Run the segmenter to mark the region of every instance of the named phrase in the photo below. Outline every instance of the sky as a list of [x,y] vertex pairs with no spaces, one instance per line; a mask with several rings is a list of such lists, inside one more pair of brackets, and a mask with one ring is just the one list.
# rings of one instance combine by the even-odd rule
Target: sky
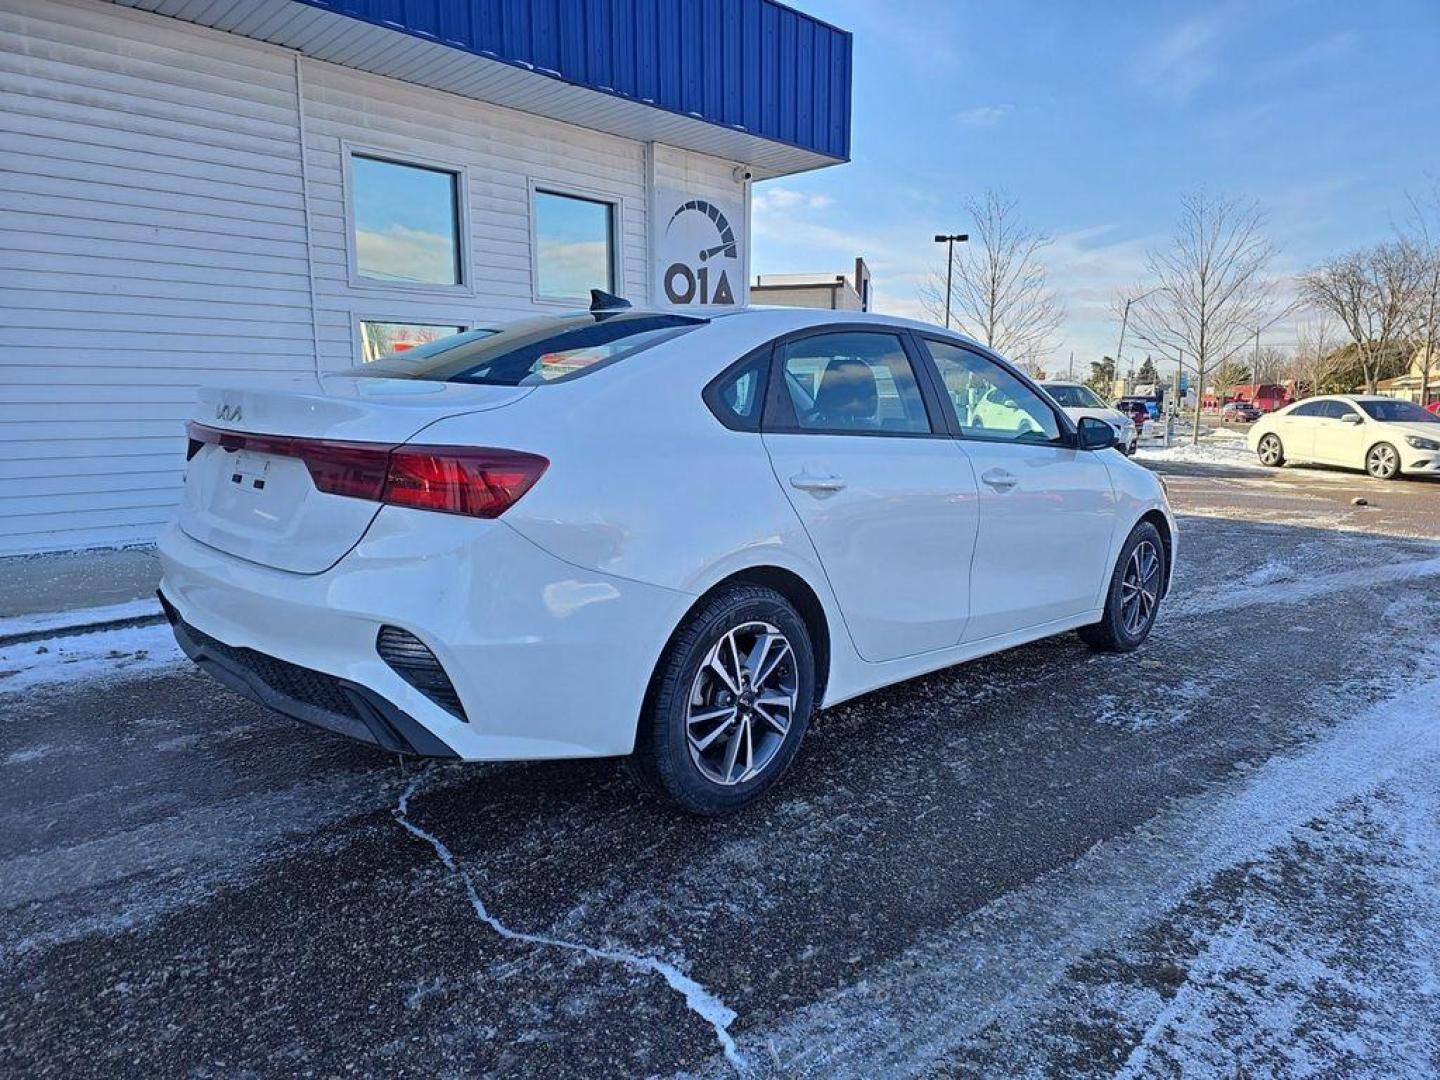
[[[962,200],[992,187],[1014,198],[1026,223],[1054,238],[1045,255],[1051,281],[1067,310],[1048,366],[1062,371],[1073,349],[1077,374],[1115,346],[1120,326],[1111,312],[1113,297],[1144,279],[1145,254],[1170,236],[1183,194],[1196,190],[1257,202],[1279,251],[1273,271],[1286,279],[1329,255],[1385,239],[1408,212],[1407,194],[1421,194],[1440,178],[1440,0],[1252,0],[1248,3],[1003,3],[945,0],[795,0],[795,6],[854,34],[852,160],[847,164],[757,184],[754,189],[752,273],[848,272],[858,254],[872,267],[877,310],[921,318],[917,290],[944,259],[934,234],[969,231]],[[1283,323],[1268,333],[1265,344],[1293,345],[1293,325]]]

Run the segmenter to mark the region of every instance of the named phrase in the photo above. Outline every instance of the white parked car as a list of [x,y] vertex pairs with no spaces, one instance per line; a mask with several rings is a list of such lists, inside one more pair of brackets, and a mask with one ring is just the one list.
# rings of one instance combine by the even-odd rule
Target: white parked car
[[1147,638],[1175,563],[1176,529],[1158,478],[1111,451],[1112,427],[1088,418],[1075,425],[1016,369],[972,342],[931,326],[868,314],[779,309],[702,316],[633,310],[602,294],[595,309],[460,334],[323,379],[313,393],[242,387],[205,393],[190,439],[183,507],[160,541],[163,602],[184,651],[226,685],[285,714],[401,752],[474,760],[628,755],[639,778],[696,813],[723,813],[756,798],[790,765],[814,710],[897,681],[1063,631],[1077,630],[1094,649],[1129,651]]
[[1265,465],[1275,467],[1298,461],[1362,469],[1378,479],[1393,479],[1401,474],[1440,475],[1440,417],[1410,402],[1382,396],[1333,395],[1305,399],[1258,420],[1247,433],[1247,443]]
[[1039,384],[1065,411],[1074,421],[1087,416],[1103,420],[1115,429],[1117,448],[1127,455],[1133,455],[1138,445],[1140,433],[1132,418],[1105,403],[1090,387],[1081,382],[1057,381],[1043,381]]

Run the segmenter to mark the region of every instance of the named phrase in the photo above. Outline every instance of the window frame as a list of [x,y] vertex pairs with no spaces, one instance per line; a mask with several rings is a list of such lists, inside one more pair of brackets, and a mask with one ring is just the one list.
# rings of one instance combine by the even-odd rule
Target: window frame
[[[1326,418],[1320,410],[1328,399],[1300,401],[1291,412],[1286,413],[1285,418],[1290,419],[1312,419],[1316,420]],[[1308,408],[1314,409],[1316,411],[1301,411]]]
[[[350,288],[371,291],[395,291],[456,297],[472,297],[476,295],[471,252],[471,227],[468,168],[463,164],[429,159],[420,155],[341,140],[340,147],[342,162],[342,192],[348,284]],[[356,156],[400,166],[452,174],[455,185],[455,203],[456,249],[460,282],[453,284],[402,282],[364,276],[359,267],[354,198],[356,191],[352,165]]]
[[536,195],[543,194],[605,205],[610,208],[610,288],[605,291],[623,296],[623,238],[624,234],[623,197],[616,193],[549,181],[532,176],[527,179],[527,222],[528,226],[531,299],[536,305],[550,305],[569,309],[579,303],[588,305],[590,296],[558,296],[541,293],[539,271],[538,216],[536,209]]
[[401,325],[460,326],[459,333],[486,328],[483,323],[462,319],[453,320],[446,319],[423,321],[413,318],[393,318],[355,311],[352,315],[352,334],[355,365],[361,365],[371,362],[364,359],[364,343],[363,322],[382,323]]
[[[967,340],[948,337],[940,332],[915,332],[918,349],[923,353],[927,374],[940,403],[942,419],[949,435],[963,442],[979,442],[1001,445],[1078,449],[1078,427],[1067,413],[1052,400],[1038,384],[1015,365],[989,350]],[[965,432],[960,425],[944,388],[943,376],[928,347],[931,341],[961,350],[996,365],[1032,392],[1055,418],[1060,434],[1057,440],[1043,442],[1024,442],[1013,439],[984,437]]]
[[[832,323],[791,332],[776,338],[763,347],[772,350],[760,431],[768,434],[791,434],[827,437],[942,439],[951,437],[937,418],[944,419],[943,412],[936,413],[941,404],[936,398],[933,382],[926,369],[927,358],[923,357],[909,332],[903,327],[872,323]],[[806,339],[847,333],[864,333],[887,336],[898,340],[911,367],[925,410],[929,431],[906,431],[875,429],[826,429],[800,426],[785,380],[783,368],[783,351],[786,346]]]

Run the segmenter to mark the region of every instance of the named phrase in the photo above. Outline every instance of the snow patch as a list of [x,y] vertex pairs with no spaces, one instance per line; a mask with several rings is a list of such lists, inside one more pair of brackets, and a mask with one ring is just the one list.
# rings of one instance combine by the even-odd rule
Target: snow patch
[[674,965],[654,957],[617,949],[592,946],[582,943],[511,929],[489,912],[469,871],[460,866],[452,851],[436,836],[413,822],[409,816],[409,803],[428,774],[428,769],[416,776],[404,789],[392,813],[398,823],[415,837],[429,844],[445,868],[460,878],[476,916],[499,935],[508,940],[577,952],[590,958],[618,963],[635,970],[657,974],[675,991],[683,996],[689,1009],[712,1027],[727,1059],[737,1071],[744,1071],[746,1063],[728,1029],[738,1016],[715,995]]
[[0,639],[20,635],[62,630],[161,615],[161,610],[156,599],[149,598],[124,603],[74,610],[38,613],[0,618]]
[[1162,448],[1150,447],[1140,447],[1134,456],[1136,460],[1169,463],[1201,464],[1224,466],[1258,472],[1269,471],[1259,464],[1258,459],[1248,448],[1243,438],[1221,438],[1207,437],[1204,441],[1194,444],[1187,442]]
[[161,624],[108,630],[16,644],[0,648],[0,696],[82,680],[124,677],[131,677],[173,665],[185,659],[168,625]]
[[1282,561],[1276,560],[1271,560],[1241,579],[1241,584],[1248,587],[1257,587],[1281,582],[1294,580],[1297,576],[1296,569]]
[[42,745],[13,751],[6,755],[1,764],[8,766],[12,765],[25,764],[40,760],[58,752],[63,752],[65,748],[60,748],[48,745]]
[[[1439,677],[1413,683],[1401,694],[1360,711],[1299,752],[1268,761],[1229,786],[1177,802],[1130,833],[1097,844],[1074,863],[998,899],[898,959],[870,970],[863,978],[794,1013],[770,1032],[756,1030],[745,1037],[747,1047],[770,1047],[781,1074],[788,1076],[918,1076],[993,1025],[1029,1031],[1078,957],[1122,943],[1131,934],[1171,911],[1195,888],[1303,837],[1308,825],[1350,800],[1362,798],[1371,806],[1376,792],[1405,790],[1418,779],[1433,778],[1440,759]],[[1212,968],[1224,968],[1234,956],[1223,942],[1207,961]],[[1134,1064],[1142,1068],[1149,1051],[1142,1051]],[[1248,929],[1238,935],[1246,948]]]

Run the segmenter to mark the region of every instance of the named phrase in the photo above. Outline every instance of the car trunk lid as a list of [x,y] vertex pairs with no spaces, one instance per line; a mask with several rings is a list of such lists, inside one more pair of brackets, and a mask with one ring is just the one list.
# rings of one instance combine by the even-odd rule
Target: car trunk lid
[[185,533],[201,543],[249,561],[295,573],[314,574],[328,570],[359,541],[380,509],[380,502],[320,490],[300,449],[319,447],[328,468],[356,471],[375,450],[406,443],[438,420],[462,414],[483,412],[512,405],[532,392],[533,388],[330,375],[312,392],[270,389],[202,391],[197,423],[218,431],[218,438],[191,442],[179,525]]

